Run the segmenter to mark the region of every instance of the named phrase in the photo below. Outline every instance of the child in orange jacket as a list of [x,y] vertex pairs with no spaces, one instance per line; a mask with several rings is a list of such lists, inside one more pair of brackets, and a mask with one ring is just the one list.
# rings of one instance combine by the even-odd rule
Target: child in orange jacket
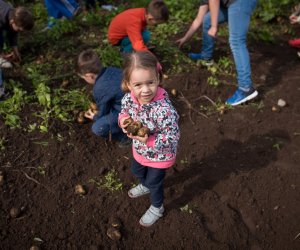
[[146,44],[150,41],[150,32],[146,28],[147,25],[154,25],[162,23],[168,21],[169,13],[167,7],[163,1],[159,0],[152,0],[149,4],[147,8],[135,8],[126,10],[115,17],[111,22],[108,31],[108,39],[111,44],[117,46],[121,46],[121,51],[127,53],[134,51],[148,51],[149,49]]

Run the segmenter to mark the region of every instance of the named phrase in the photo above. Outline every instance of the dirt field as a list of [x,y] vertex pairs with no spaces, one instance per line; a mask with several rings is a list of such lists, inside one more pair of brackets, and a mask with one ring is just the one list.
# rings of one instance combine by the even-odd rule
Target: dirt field
[[[208,73],[205,67],[200,67],[189,73],[168,76],[164,87],[169,91],[174,88],[184,95],[171,98],[180,115],[181,137],[176,164],[168,170],[165,185],[165,216],[149,229],[139,226],[138,221],[149,205],[149,196],[132,200],[127,195],[127,190],[136,182],[129,170],[131,155],[131,148],[119,149],[118,145],[96,137],[90,131],[91,124],[66,124],[56,120],[52,120],[49,133],[25,132],[21,129],[9,129],[0,118],[0,138],[6,139],[5,150],[0,152],[0,169],[5,177],[0,189],[0,249],[29,249],[33,244],[43,249],[247,249],[255,250],[264,249],[299,249],[300,239],[300,86],[300,61],[295,51],[288,47],[284,40],[275,44],[249,43],[253,72],[253,80],[260,94],[257,101],[228,110],[221,115],[203,95],[215,101],[219,98],[223,101],[235,91],[235,78],[224,78],[220,87],[214,88],[206,83]],[[108,189],[98,187],[92,180],[99,180],[109,173],[114,168],[123,185],[123,190],[112,192]],[[120,221],[121,240],[112,241],[106,233],[115,217]],[[24,128],[29,125],[34,106],[26,106],[21,113]],[[201,105],[212,108],[208,118],[198,114],[187,105],[188,100],[198,112]],[[83,184],[87,190],[87,195],[76,195],[73,190],[77,184]],[[19,208],[20,212],[15,219],[9,214],[12,208]],[[287,106],[279,109],[276,102],[281,98],[287,102]],[[221,41],[218,47],[229,45]],[[58,133],[64,140],[57,140]],[[274,105],[279,111],[271,111]]]

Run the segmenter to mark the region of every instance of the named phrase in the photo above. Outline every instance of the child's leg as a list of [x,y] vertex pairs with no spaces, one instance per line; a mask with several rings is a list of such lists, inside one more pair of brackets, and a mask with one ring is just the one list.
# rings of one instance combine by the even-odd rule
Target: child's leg
[[[133,49],[132,44],[129,38],[130,37],[126,37],[121,40],[120,44],[122,51],[122,52],[129,53],[133,52]],[[144,30],[142,33],[143,40],[146,45],[149,41],[151,36],[149,31],[148,30]]]
[[[122,131],[113,121],[117,121],[117,118],[113,119],[114,118],[112,114],[107,114],[109,115],[103,116],[95,121],[92,126],[92,132],[98,136],[100,136],[107,139],[109,138],[109,132],[110,132],[113,134],[111,135],[118,134]],[[111,121],[111,125],[110,123]]]
[[153,207],[159,208],[162,206],[164,198],[164,194],[163,185],[165,174],[165,169],[161,169],[157,168],[147,167],[148,171],[147,172],[146,179],[144,183],[144,187],[145,185],[150,191],[150,200]]
[[146,177],[147,175],[148,167],[146,167],[137,162],[134,158],[132,161],[131,168],[131,170],[134,176],[139,179],[140,183],[144,186],[145,186]]
[[151,36],[150,30],[149,32],[146,28],[142,33],[143,40],[145,44],[148,44],[150,40]]
[[155,168],[147,167],[148,169],[146,178],[145,185],[150,191],[150,195],[151,205],[149,208],[141,218],[139,222],[142,226],[148,227],[154,224],[159,218],[163,216],[164,210],[163,204],[164,196],[163,187],[163,183],[165,175],[165,169],[159,169]]

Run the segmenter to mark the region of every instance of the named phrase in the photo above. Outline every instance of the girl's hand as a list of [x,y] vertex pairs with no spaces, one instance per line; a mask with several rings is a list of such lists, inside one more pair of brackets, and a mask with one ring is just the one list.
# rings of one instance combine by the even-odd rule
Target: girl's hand
[[132,134],[128,134],[127,132],[127,136],[132,139],[134,139],[146,144],[148,139],[148,135],[147,134],[143,137],[137,136],[133,136]]
[[214,38],[216,38],[218,30],[217,27],[213,26],[211,26],[211,27],[208,31],[208,35]]
[[123,124],[125,120],[129,118],[130,117],[125,117],[119,120],[121,121],[119,122],[120,126],[123,131],[123,132],[127,134],[126,127],[127,129],[128,124],[123,125],[125,124]]
[[95,115],[95,113],[90,109],[89,109],[85,112],[84,116],[89,119],[92,120],[93,120],[93,119]]

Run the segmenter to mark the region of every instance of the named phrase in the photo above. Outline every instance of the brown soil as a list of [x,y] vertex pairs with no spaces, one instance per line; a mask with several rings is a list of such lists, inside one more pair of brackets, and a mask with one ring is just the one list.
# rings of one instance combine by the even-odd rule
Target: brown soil
[[[294,50],[290,49],[285,42],[274,45],[256,44],[252,42],[250,48],[253,67],[253,79],[260,94],[255,102],[226,111],[223,115],[216,111],[206,118],[188,109],[188,105],[180,97],[172,97],[174,104],[181,116],[180,122],[181,136],[176,164],[167,173],[165,184],[165,216],[149,229],[142,228],[137,222],[149,205],[149,196],[132,200],[127,195],[127,191],[136,181],[130,172],[131,148],[119,149],[117,143],[107,142],[93,135],[90,130],[90,124],[79,125],[75,124],[67,125],[58,121],[52,121],[49,134],[41,134],[37,132],[28,133],[18,129],[11,130],[0,121],[0,137],[5,139],[5,150],[1,152],[0,169],[4,174],[4,183],[0,187],[0,249],[29,249],[33,244],[43,249],[249,249],[299,249],[300,239],[300,104],[299,100],[300,92],[300,62]],[[169,77],[164,85],[168,91],[176,87],[198,111],[200,105],[213,107],[207,99],[198,97],[205,95],[213,100],[220,98],[223,102],[235,89],[234,78],[224,78],[221,87],[214,88],[206,84],[208,72],[204,67],[192,72]],[[98,180],[111,170],[115,169],[124,186],[122,191],[112,192],[104,188],[99,188],[89,180]],[[120,240],[113,241],[106,234],[113,218],[118,218],[121,224],[120,231],[122,236]],[[21,115],[24,122],[23,127],[28,127],[33,107],[25,107]],[[286,100],[288,105],[277,112],[272,112],[272,106],[277,104],[279,98]],[[86,195],[81,196],[74,193],[76,184],[84,185],[87,191]],[[11,207],[20,209],[20,213],[15,219],[10,216]],[[44,175],[36,169],[42,166],[45,171]],[[56,139],[58,133],[63,137],[63,142]],[[47,141],[48,145],[38,144]]]

